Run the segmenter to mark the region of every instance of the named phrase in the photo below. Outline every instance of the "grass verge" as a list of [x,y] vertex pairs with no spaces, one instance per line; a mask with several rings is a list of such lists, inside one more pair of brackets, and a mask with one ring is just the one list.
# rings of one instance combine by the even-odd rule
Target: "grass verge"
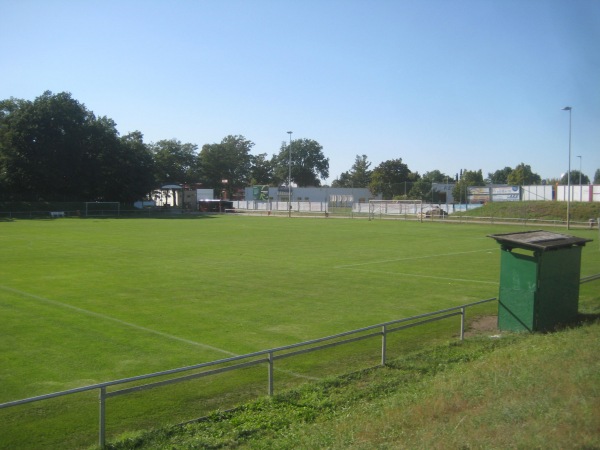
[[[567,202],[545,201],[532,201],[530,202],[504,202],[488,203],[480,207],[463,212],[455,213],[456,215],[482,217],[531,219],[544,220],[566,220],[567,212]],[[600,215],[600,203],[580,202],[571,202],[569,209],[571,220],[579,222],[586,222],[590,219],[597,219]]]
[[231,412],[218,412],[197,423],[160,429],[125,438],[109,445],[109,449],[273,448],[327,448],[334,449],[401,448],[420,449],[443,448],[597,448],[600,444],[600,412],[596,406],[600,397],[600,362],[597,357],[600,346],[600,321],[550,334],[507,334],[499,338],[481,337],[434,347],[399,358],[384,368],[370,369],[308,385],[286,393],[247,404]]

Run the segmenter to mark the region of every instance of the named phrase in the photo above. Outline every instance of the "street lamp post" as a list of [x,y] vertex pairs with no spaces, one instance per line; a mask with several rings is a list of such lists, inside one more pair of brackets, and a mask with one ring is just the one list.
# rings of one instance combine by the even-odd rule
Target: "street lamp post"
[[582,200],[582,157],[583,156],[579,155],[576,157],[580,159],[579,179],[579,185],[580,199],[580,203]]
[[571,188],[570,183],[571,161],[571,144],[572,116],[572,107],[568,106],[561,109],[569,112],[569,142],[568,165],[568,174],[567,182],[568,180],[567,207],[567,229],[570,229],[570,206]]
[[293,131],[288,131],[289,137],[289,148],[288,169],[288,217],[291,217],[291,151],[292,135]]

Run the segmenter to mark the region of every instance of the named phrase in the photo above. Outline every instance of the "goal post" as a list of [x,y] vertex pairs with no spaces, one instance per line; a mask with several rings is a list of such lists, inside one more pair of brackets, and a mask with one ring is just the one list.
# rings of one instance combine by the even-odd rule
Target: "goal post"
[[393,218],[402,216],[406,219],[412,218],[417,219],[422,222],[423,211],[422,204],[422,200],[369,200],[369,220],[373,220],[378,217],[380,218],[387,217]]
[[115,216],[120,216],[120,202],[85,202],[85,216],[88,217]]

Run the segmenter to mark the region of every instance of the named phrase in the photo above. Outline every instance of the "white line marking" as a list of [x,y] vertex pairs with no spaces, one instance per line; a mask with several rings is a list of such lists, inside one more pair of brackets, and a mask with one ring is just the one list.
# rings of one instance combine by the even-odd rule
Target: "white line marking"
[[498,282],[468,279],[452,278],[446,277],[442,277],[427,275],[404,273],[383,271],[379,270],[375,270],[355,268],[348,268],[351,270],[366,272],[381,274],[400,276],[409,277],[426,278],[438,280],[459,282],[476,283],[498,285]]
[[138,330],[143,331],[170,339],[211,350],[232,356],[238,356],[237,354],[215,347],[176,336],[141,326],[102,314],[50,299],[15,289],[4,286],[0,286],[0,289],[47,303],[57,306],[69,309],[91,316],[115,322]]
[[[239,356],[238,354],[231,352],[212,346],[183,338],[141,326],[105,315],[74,306],[22,291],[4,286],[0,286],[2,290],[38,300],[53,305],[69,309],[91,316],[115,322],[122,325],[170,339],[222,353],[232,356]],[[275,368],[276,371],[289,374],[296,377],[314,380],[319,380],[321,379],[296,373],[292,371],[279,369]]]
[[360,263],[344,265],[337,266],[333,267],[337,269],[350,268],[360,266],[378,264],[382,264],[392,262],[406,261],[419,259],[438,258],[438,257],[451,256],[466,254],[482,252],[488,252],[492,249],[485,249],[483,250],[479,250],[460,252],[441,254],[432,255],[401,258],[385,260],[375,261]]

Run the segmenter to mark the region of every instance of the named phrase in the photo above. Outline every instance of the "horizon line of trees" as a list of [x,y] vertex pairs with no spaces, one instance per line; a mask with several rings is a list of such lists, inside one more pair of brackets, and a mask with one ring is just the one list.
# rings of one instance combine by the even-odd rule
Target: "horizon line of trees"
[[[145,144],[142,132],[136,131],[120,136],[114,121],[106,116],[98,117],[66,92],[55,94],[48,90],[32,101],[12,98],[0,101],[0,201],[118,201],[130,203],[142,199],[151,199],[153,190],[165,184],[175,184],[209,188],[233,194],[249,185],[287,185],[290,166],[292,183],[300,187],[321,186],[321,180],[329,178],[329,158],[325,157],[322,146],[315,140],[302,138],[282,143],[279,151],[269,158],[267,153],[250,154],[255,144],[241,135],[228,135],[218,143],[204,144],[199,151],[197,144],[183,143],[176,139],[167,139]],[[481,171],[462,170],[453,177],[434,169],[422,175],[411,171],[401,158],[383,161],[372,170],[367,155],[357,155],[353,166],[332,182],[332,187],[368,187],[374,196],[380,194],[386,199],[416,199],[436,201],[432,183],[454,182],[453,195],[458,199],[468,186],[482,186],[487,183],[525,185],[542,183],[541,177],[523,162],[514,168],[507,167],[490,174],[485,180]],[[587,184],[590,178],[573,169],[570,180]],[[600,168],[594,176],[594,183],[600,183]],[[549,181],[567,185],[566,174],[563,179]]]
[[196,144],[182,142],[176,139],[167,139],[145,144],[141,131],[135,131],[120,137],[113,120],[105,116],[98,117],[66,92],[55,94],[48,90],[32,101],[12,98],[0,101],[0,201],[112,201],[131,202],[142,199],[151,199],[153,190],[167,184],[175,184],[210,188],[220,192],[224,190],[230,195],[251,184],[287,184],[289,164],[288,156],[291,144],[291,181],[299,186],[320,186],[321,180],[329,177],[329,159],[324,156],[322,146],[313,139],[294,139],[290,144],[283,143],[278,153],[269,158],[266,153],[255,155],[251,154],[254,143],[240,135],[228,135],[220,143],[204,144],[200,150]]
[[[371,171],[367,155],[356,155],[354,164],[350,170],[341,174],[339,178],[333,181],[332,187],[361,188],[369,188],[374,195],[381,193],[384,199],[414,199],[435,202],[439,202],[439,193],[433,190],[433,184],[453,184],[452,196],[459,201],[465,200],[467,188],[471,186],[484,186],[488,184],[509,185],[538,185],[543,183],[541,177],[532,171],[530,166],[522,163],[513,168],[508,167],[488,174],[487,178],[483,177],[482,170],[472,170],[462,169],[452,177],[437,170],[433,170],[420,175],[416,172],[411,172],[401,159],[384,161]],[[571,184],[579,183],[580,178],[582,184],[589,184],[590,178],[576,170],[571,170]],[[567,185],[569,175],[565,174],[559,179],[545,180],[546,184],[560,184]],[[600,168],[595,173],[594,183],[600,184]]]

